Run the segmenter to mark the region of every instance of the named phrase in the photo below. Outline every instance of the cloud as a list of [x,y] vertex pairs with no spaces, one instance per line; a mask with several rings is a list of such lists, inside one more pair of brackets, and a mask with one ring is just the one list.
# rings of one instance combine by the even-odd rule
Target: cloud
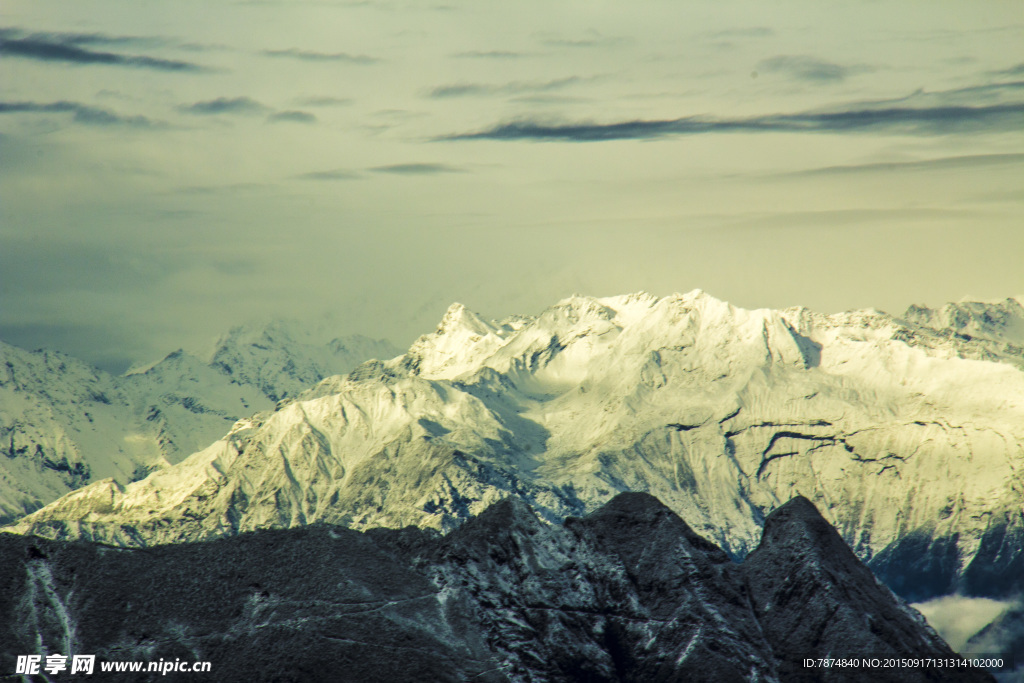
[[457,53],[453,56],[458,58],[487,59],[515,59],[527,56],[525,53],[499,50],[493,50],[489,51],[470,51]]
[[317,106],[321,107],[342,106],[348,106],[354,103],[354,100],[350,98],[341,98],[325,96],[321,97],[314,96],[302,98],[295,100],[298,104],[306,106]]
[[181,186],[171,191],[177,193],[188,195],[220,195],[233,194],[265,190],[268,187],[262,183],[244,182],[215,185],[193,185]]
[[287,110],[274,113],[269,116],[267,120],[270,122],[289,122],[309,124],[318,122],[316,116],[308,112],[293,110]]
[[430,163],[408,163],[374,167],[367,170],[379,173],[384,173],[400,175],[430,175],[444,173],[454,173],[463,172],[462,169],[442,164]]
[[43,343],[46,349],[67,353],[111,374],[119,375],[126,371],[137,358],[142,349],[138,342],[134,331],[126,329],[116,323],[85,323],[81,324],[71,323],[62,324],[46,323],[13,323],[0,321],[0,339],[9,344],[30,351],[39,349]]
[[754,38],[769,37],[775,35],[775,31],[771,28],[762,26],[724,30],[715,32],[710,35],[717,38]]
[[925,107],[960,104],[970,106],[977,105],[983,102],[999,102],[1010,96],[1014,96],[1024,89],[1024,80],[980,84],[942,91],[930,92],[920,89],[905,97],[896,99],[872,101],[863,104],[877,108],[900,104],[909,104]]
[[580,48],[590,48],[605,47],[623,43],[628,41],[624,37],[607,36],[595,30],[591,30],[587,32],[585,37],[579,38],[566,38],[561,36],[540,34],[538,37],[542,44],[551,47]]
[[74,32],[28,32],[21,29],[8,27],[0,29],[0,39],[29,37],[39,40],[61,44],[72,45],[130,45],[144,47],[174,47],[192,50],[215,48],[223,48],[223,45],[213,45],[190,42],[185,42],[161,36],[113,35],[95,32],[84,33]]
[[292,48],[284,50],[264,50],[262,54],[273,57],[282,57],[315,62],[340,62],[356,64],[370,64],[379,62],[380,59],[365,55],[354,55],[346,53],[326,53],[302,50]]
[[792,174],[800,176],[846,174],[870,172],[895,172],[941,170],[950,170],[1009,165],[1024,164],[1024,154],[1019,153],[970,155],[903,162],[882,162],[843,166],[833,166],[807,170]]
[[125,37],[112,37],[101,34],[83,34],[41,33],[26,35],[14,29],[2,29],[0,33],[0,55],[40,61],[60,62],[84,65],[90,64],[111,65],[153,69],[167,71],[204,71],[204,67],[191,62],[158,58],[142,55],[129,55],[93,50],[80,46],[86,44],[117,44],[139,42],[144,39]]
[[468,83],[454,84],[436,87],[428,93],[428,97],[435,98],[446,98],[472,96],[510,95],[525,93],[548,92],[568,87],[586,80],[577,76],[572,76],[548,81],[532,82],[516,81],[498,85],[490,84]]
[[1024,63],[1021,63],[1005,69],[988,72],[993,75],[1004,76],[1024,76]]
[[169,275],[182,266],[161,254],[142,252],[123,245],[113,246],[81,242],[53,244],[13,236],[0,238],[0,289],[6,292],[29,292],[33,296],[58,293],[71,290],[99,294],[144,288]]
[[1003,602],[985,598],[974,598],[951,595],[938,598],[922,603],[911,605],[924,615],[930,626],[940,633],[955,651],[961,651],[970,638],[1010,609],[1020,605],[1013,601]]
[[190,105],[183,105],[179,109],[187,113],[199,115],[244,114],[262,113],[267,109],[264,105],[248,97],[238,97],[234,98],[220,97],[212,100],[196,102]]
[[781,73],[800,80],[816,82],[839,82],[845,80],[848,76],[874,70],[864,65],[852,66],[844,66],[806,55],[780,55],[760,61],[757,65],[757,69],[767,72]]
[[959,100],[969,91],[1017,88],[1017,83],[981,86],[939,93],[919,93],[897,100],[854,103],[837,108],[790,114],[774,114],[743,118],[685,117],[661,120],[634,120],[609,123],[578,122],[574,123],[554,123],[525,119],[500,124],[482,131],[444,136],[437,140],[468,140],[472,139],[592,142],[631,139],[655,139],[673,136],[741,132],[836,133],[870,132],[921,135],[1014,131],[1024,128],[1024,102],[998,102],[986,105],[942,104],[945,99]]
[[311,172],[295,176],[296,178],[304,180],[330,181],[349,180],[360,179],[364,177],[359,173],[345,169],[334,169],[334,170]]
[[163,127],[165,124],[153,120],[141,115],[129,116],[120,115],[107,110],[72,101],[59,101],[47,103],[42,103],[26,101],[0,102],[0,114],[11,113],[73,113],[72,121],[86,125],[109,126],[116,125],[143,128]]

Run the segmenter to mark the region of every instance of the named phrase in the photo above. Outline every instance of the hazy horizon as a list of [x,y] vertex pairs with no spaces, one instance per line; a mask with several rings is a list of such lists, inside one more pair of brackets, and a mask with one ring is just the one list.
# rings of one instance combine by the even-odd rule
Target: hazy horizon
[[28,348],[53,347],[114,371],[182,347],[195,349],[235,325],[257,319],[334,315],[348,332],[388,338],[401,346],[432,328],[456,300],[488,317],[535,312],[574,292],[606,297],[645,289],[660,296],[698,288],[743,308],[804,306],[824,312],[873,307],[899,315],[908,305],[1022,296],[1024,287],[1024,19],[1014,4],[974,6],[959,2],[757,3],[546,3],[486,6],[465,2],[190,0],[166,6],[105,0],[74,3],[10,0],[0,25],[0,339]]

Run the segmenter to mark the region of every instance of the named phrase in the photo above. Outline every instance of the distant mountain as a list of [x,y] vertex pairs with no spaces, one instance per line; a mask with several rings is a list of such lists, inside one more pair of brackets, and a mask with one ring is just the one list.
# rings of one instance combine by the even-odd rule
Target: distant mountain
[[176,462],[217,440],[241,417],[272,408],[281,397],[291,396],[331,374],[346,372],[369,358],[394,356],[399,352],[387,343],[356,336],[326,340],[320,348],[312,344],[298,326],[275,323],[265,327],[234,330],[220,340],[209,362],[178,350],[148,367],[134,369],[124,376],[113,376],[66,355],[45,350],[30,352],[0,342],[0,454],[0,504],[0,521],[11,521],[89,482],[112,478],[123,485]]
[[345,377],[333,376],[269,412],[239,420],[221,441],[130,486],[101,480],[21,520],[12,530],[56,538],[81,538],[132,546],[206,539],[255,529],[293,527],[320,521],[357,528],[417,526],[450,531],[501,498],[520,495],[550,523],[594,510],[620,491],[648,491],[737,558],[754,549],[766,514],[799,493],[811,499],[860,556],[906,599],[919,600],[956,591],[995,598],[1024,590],[1024,519],[1019,515],[1024,492],[1024,357],[1008,342],[1020,313],[1009,305],[970,304],[970,311],[991,307],[988,336],[940,326],[946,318],[917,308],[905,319],[872,310],[824,316],[799,307],[782,311],[740,309],[698,291],[659,299],[645,294],[609,298],[571,297],[535,316],[489,323],[460,305],[451,306],[435,332],[422,336],[402,357],[364,363]]
[[1024,307],[1018,299],[1009,298],[1003,301],[995,303],[968,302],[950,303],[936,309],[917,306],[910,307],[904,314],[905,320],[943,332],[951,333],[961,338],[978,338],[997,342],[1009,356],[1018,358],[1024,355]]
[[307,325],[276,321],[268,324],[236,327],[218,340],[208,358],[208,364],[240,383],[254,386],[273,401],[295,396],[326,377],[345,373],[368,359],[388,359],[400,354],[401,350],[385,340],[373,339],[360,335],[334,337],[327,331]]
[[[446,537],[421,529],[355,531],[323,525],[257,532],[200,543],[116,551],[97,545],[0,535],[0,584],[14,589],[0,592],[0,667],[13,672],[18,654],[94,654],[98,672],[105,662],[209,661],[211,677],[219,681],[481,681],[498,682],[657,681],[797,683],[805,681],[979,682],[995,680],[986,671],[958,666],[956,656],[917,613],[880,584],[806,498],[794,498],[767,517],[761,543],[740,566],[649,494],[621,494],[585,518],[569,518],[563,527],[543,524],[520,498],[512,497],[495,504]],[[143,674],[131,680],[195,680],[198,674]],[[942,660],[943,666],[883,666],[903,658]]]

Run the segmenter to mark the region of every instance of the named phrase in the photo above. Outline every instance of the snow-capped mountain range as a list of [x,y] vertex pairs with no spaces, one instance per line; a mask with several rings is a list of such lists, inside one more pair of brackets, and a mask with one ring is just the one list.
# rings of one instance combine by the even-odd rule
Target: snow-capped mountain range
[[65,354],[45,350],[30,352],[0,342],[0,451],[5,457],[0,458],[0,520],[13,520],[91,481],[112,478],[123,485],[180,460],[220,438],[238,418],[272,408],[279,399],[293,395],[326,376],[348,371],[369,358],[393,356],[399,352],[390,343],[359,336],[319,339],[299,323],[276,323],[235,328],[218,340],[206,359],[178,350],[155,363],[115,377]]
[[1021,588],[1024,485],[1024,310],[1016,299],[996,304],[952,304],[935,311],[914,307],[901,318],[870,310],[824,316],[806,309],[743,310],[696,291],[660,298],[643,293],[609,298],[571,297],[534,316],[489,323],[457,303],[449,309],[435,332],[420,337],[403,356],[364,363],[346,376],[329,377],[304,392],[235,423],[226,436],[181,462],[133,483],[99,480],[22,519],[12,530],[57,538],[85,538],[114,544],[139,545],[196,540],[265,527],[292,527],[321,520],[358,529],[415,525],[448,531],[503,497],[520,495],[548,522],[591,511],[621,491],[649,491],[735,557],[754,549],[766,513],[798,494],[809,497],[861,557],[910,600],[954,591],[1007,594]]

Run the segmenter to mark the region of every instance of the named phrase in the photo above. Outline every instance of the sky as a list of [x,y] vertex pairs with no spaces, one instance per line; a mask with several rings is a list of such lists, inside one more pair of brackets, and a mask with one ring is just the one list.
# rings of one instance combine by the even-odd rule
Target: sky
[[403,346],[434,327],[455,300],[488,317],[535,313],[573,293],[608,296],[643,290],[662,295],[698,288],[743,308],[805,306],[824,312],[873,307],[897,314],[910,305],[1024,296],[1024,13],[1019,2],[668,0],[523,0],[510,4],[481,0],[175,0],[5,0],[0,11],[0,339],[27,348],[56,348],[115,372],[181,347],[198,350],[227,328],[256,319],[333,317],[340,332],[386,337]]

